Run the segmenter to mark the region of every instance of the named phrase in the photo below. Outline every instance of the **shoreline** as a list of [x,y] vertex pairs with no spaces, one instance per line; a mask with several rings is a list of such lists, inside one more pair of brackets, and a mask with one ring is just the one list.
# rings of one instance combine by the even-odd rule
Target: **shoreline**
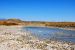
[[[75,30],[75,28],[71,27],[59,27],[47,26],[32,26],[20,25],[13,25],[9,26],[10,27],[14,26],[15,27],[42,27],[53,28],[63,29],[68,30]],[[0,25],[1,27],[5,27],[3,26],[8,27],[6,25]]]
[[75,32],[75,28],[69,27],[59,27],[47,26],[26,26],[22,25],[25,27],[41,27],[52,28],[64,29],[67,30],[74,30]]
[[75,49],[75,44],[61,41],[53,40],[47,40],[41,41],[36,37],[32,36],[30,32],[26,32],[22,31],[22,28],[25,26],[0,26],[0,50],[4,50],[2,49],[7,50],[62,50],[60,49],[65,50],[70,50]]

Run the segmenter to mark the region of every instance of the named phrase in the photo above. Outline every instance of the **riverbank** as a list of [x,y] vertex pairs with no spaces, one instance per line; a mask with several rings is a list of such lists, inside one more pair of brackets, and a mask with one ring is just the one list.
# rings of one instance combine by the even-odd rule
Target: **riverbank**
[[75,44],[61,41],[53,40],[48,40],[40,41],[38,38],[31,35],[31,32],[23,31],[22,32],[22,28],[25,26],[0,26],[0,50],[75,50]]

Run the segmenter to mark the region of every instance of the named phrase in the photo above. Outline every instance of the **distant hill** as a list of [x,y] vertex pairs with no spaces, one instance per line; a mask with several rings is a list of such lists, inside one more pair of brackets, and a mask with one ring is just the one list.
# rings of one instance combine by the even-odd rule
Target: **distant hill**
[[9,25],[7,26],[12,25],[18,25],[31,26],[39,26],[52,27],[71,27],[75,28],[75,22],[47,22],[35,21],[21,21],[23,20],[12,18],[14,19],[0,19],[0,25]]
[[0,19],[1,20],[5,20],[7,19],[1,18]]
[[18,19],[1,19],[0,21],[0,25],[20,25],[18,24],[23,22],[22,21]]
[[6,19],[9,21],[23,21],[19,19],[11,18],[13,19]]

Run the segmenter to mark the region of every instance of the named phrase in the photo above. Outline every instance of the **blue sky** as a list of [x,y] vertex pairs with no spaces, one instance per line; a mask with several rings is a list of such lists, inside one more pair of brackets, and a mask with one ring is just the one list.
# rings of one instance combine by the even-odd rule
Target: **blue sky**
[[53,22],[51,21],[55,22],[58,21],[56,22],[64,21],[68,21],[75,22],[75,0],[0,0],[0,18],[18,18],[23,20],[32,21],[50,21]]

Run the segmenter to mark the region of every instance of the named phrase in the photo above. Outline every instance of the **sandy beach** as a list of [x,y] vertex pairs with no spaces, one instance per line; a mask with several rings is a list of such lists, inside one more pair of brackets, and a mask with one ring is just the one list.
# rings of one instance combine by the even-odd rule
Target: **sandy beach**
[[59,41],[49,40],[41,41],[36,37],[32,36],[30,32],[24,31],[22,31],[22,28],[25,26],[0,26],[0,50],[75,50],[75,44],[66,42]]

